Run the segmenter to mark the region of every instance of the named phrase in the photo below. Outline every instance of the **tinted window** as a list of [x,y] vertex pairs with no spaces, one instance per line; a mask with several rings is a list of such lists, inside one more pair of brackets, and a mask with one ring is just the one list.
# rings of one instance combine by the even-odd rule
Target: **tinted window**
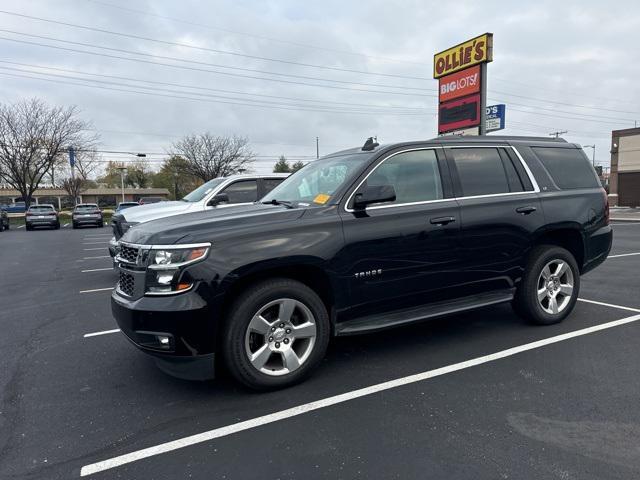
[[28,211],[37,212],[49,212],[54,211],[54,207],[47,205],[41,205],[37,206],[31,206]]
[[245,181],[238,181],[225,188],[222,193],[226,193],[229,198],[229,204],[255,202],[257,199],[257,182],[254,180],[247,180]]
[[283,178],[276,178],[268,179],[270,178],[267,178],[263,179],[263,185],[264,193],[265,195],[270,192],[285,179]]
[[396,200],[388,204],[399,204],[434,200],[443,198],[441,181],[435,152],[431,150],[421,150],[398,154],[385,161],[368,176],[365,185],[392,185],[396,193]]
[[531,148],[536,154],[558,187],[562,189],[591,188],[600,186],[590,163],[581,150],[568,148],[536,147]]
[[460,181],[463,196],[469,196],[493,194],[506,193],[510,192],[509,182],[501,158],[497,149],[491,148],[460,148],[450,150]]

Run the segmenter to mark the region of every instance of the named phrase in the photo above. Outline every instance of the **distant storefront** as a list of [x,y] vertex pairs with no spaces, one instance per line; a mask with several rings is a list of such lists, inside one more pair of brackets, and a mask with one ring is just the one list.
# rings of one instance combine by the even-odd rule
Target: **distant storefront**
[[611,165],[610,188],[610,193],[612,196],[612,203],[621,206],[637,207],[640,206],[640,128],[631,128],[628,129],[612,131]]
[[[114,207],[122,201],[122,189],[118,188],[102,188],[100,187],[87,189],[80,194],[79,199],[80,203],[96,203],[102,207]],[[52,204],[58,209],[74,207],[73,198],[69,196],[65,190],[57,188],[49,188],[45,187],[37,190],[34,194],[32,203],[37,204],[47,203]],[[164,188],[125,188],[124,193],[124,197],[125,201],[138,201],[140,198],[149,196],[160,197],[168,199],[169,194],[169,190]],[[11,204],[15,202],[24,200],[18,191],[10,188],[4,188],[0,187],[0,204]]]

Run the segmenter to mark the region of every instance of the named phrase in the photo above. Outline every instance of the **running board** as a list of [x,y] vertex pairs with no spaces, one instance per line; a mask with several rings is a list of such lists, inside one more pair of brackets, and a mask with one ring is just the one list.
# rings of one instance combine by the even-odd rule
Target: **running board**
[[514,290],[509,289],[490,293],[470,296],[450,301],[439,302],[423,306],[361,317],[336,325],[336,335],[350,335],[381,330],[428,319],[457,313],[501,303],[510,302],[514,296]]

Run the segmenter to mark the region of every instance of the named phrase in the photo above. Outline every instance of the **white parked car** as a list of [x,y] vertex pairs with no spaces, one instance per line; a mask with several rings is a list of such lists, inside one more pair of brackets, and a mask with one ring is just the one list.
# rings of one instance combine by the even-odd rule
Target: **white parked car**
[[286,173],[282,174],[275,173],[266,175],[236,175],[214,179],[202,185],[187,195],[181,200],[155,203],[128,208],[114,215],[111,223],[114,234],[109,246],[109,252],[113,258],[116,252],[118,239],[133,225],[165,217],[200,211],[213,208],[223,208],[228,206],[253,203],[262,198],[286,178],[290,174]]

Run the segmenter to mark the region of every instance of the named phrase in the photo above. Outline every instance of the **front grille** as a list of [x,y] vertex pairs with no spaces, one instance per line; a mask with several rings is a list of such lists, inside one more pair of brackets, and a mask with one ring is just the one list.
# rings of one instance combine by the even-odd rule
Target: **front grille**
[[119,276],[119,282],[118,286],[120,291],[126,295],[131,297],[134,293],[135,283],[134,276],[126,272],[120,271]]
[[137,247],[131,247],[120,243],[119,253],[119,257],[126,262],[133,264],[136,264],[139,250]]

